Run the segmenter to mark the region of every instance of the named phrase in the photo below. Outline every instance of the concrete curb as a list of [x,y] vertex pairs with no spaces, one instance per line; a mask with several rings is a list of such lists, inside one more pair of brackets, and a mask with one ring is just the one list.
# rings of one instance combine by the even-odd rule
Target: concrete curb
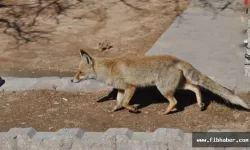
[[[32,128],[13,128],[6,132],[0,132],[0,150],[11,150],[15,149],[22,150],[42,150],[46,149],[51,150],[83,150],[87,149],[90,150],[121,150],[177,150],[206,149],[213,150],[217,148],[192,148],[192,133],[183,132],[182,130],[176,129],[159,128],[153,132],[134,132],[126,128],[111,128],[104,132],[86,132],[78,128],[74,128],[66,129],[68,128],[61,129],[57,132],[36,132],[36,130]],[[218,132],[229,131],[231,130],[211,130],[207,132]],[[250,148],[236,148],[239,149],[250,150]],[[219,148],[222,149],[233,149],[231,148]]]
[[88,92],[106,90],[112,89],[112,88],[101,83],[95,80],[86,80],[79,83],[73,83],[70,81],[73,77],[62,77],[64,78],[56,77],[51,77],[31,78],[24,78],[6,77],[2,77],[2,78],[5,83],[1,86],[0,87],[0,91],[18,91],[31,90],[35,89],[37,90],[42,89],[46,89],[62,91],[83,91]]

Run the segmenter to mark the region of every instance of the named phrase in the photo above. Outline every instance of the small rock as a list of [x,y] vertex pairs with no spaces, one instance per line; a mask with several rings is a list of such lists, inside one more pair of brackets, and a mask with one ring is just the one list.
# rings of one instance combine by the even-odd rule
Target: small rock
[[60,103],[58,102],[54,102],[55,105],[58,105]]
[[43,115],[38,115],[38,117],[43,117]]
[[54,112],[59,110],[59,108],[50,108],[45,111],[47,112]]
[[69,99],[63,98],[62,99],[67,102],[68,100]]

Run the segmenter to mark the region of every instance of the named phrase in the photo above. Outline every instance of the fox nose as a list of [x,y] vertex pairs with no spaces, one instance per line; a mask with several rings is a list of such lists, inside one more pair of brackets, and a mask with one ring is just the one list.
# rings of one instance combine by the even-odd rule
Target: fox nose
[[72,79],[71,82],[73,83],[77,83],[81,80],[76,79]]

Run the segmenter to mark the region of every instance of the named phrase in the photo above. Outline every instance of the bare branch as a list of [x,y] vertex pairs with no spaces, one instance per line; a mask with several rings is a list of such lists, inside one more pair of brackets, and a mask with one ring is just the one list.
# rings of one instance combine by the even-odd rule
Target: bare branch
[[2,10],[0,13],[4,14],[4,18],[0,18],[0,24],[4,24],[5,25],[3,31],[4,34],[11,36],[15,39],[17,44],[33,42],[40,39],[45,39],[49,41],[50,40],[48,36],[50,32],[48,31],[43,31],[35,29],[35,25],[36,26],[38,21],[38,17],[43,15],[45,12],[45,10],[50,10],[54,12],[50,14],[51,18],[55,19],[56,23],[59,24],[59,20],[57,16],[68,9],[78,5],[80,3],[84,1],[80,0],[77,0],[77,2],[73,4],[68,4],[67,2],[60,0],[38,0],[33,3],[25,4],[20,4],[2,3],[0,4],[0,8],[5,8],[3,12]]

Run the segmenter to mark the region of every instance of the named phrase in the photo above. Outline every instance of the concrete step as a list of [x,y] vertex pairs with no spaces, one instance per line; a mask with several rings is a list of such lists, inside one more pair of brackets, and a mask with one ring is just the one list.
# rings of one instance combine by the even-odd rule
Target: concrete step
[[[0,132],[0,149],[3,150],[69,150],[133,150],[194,150],[192,149],[199,150],[199,149],[206,150],[213,150],[218,149],[222,150],[227,149],[233,150],[235,148],[196,148],[192,147],[192,134],[178,129],[159,128],[153,132],[134,132],[126,128],[111,128],[104,132],[89,132],[76,128],[67,128],[61,129],[56,132],[38,132],[32,128],[13,128],[6,132]],[[229,132],[231,130],[209,130],[215,132],[221,132],[225,131]],[[250,150],[250,148],[237,148],[237,150],[246,150]]]

